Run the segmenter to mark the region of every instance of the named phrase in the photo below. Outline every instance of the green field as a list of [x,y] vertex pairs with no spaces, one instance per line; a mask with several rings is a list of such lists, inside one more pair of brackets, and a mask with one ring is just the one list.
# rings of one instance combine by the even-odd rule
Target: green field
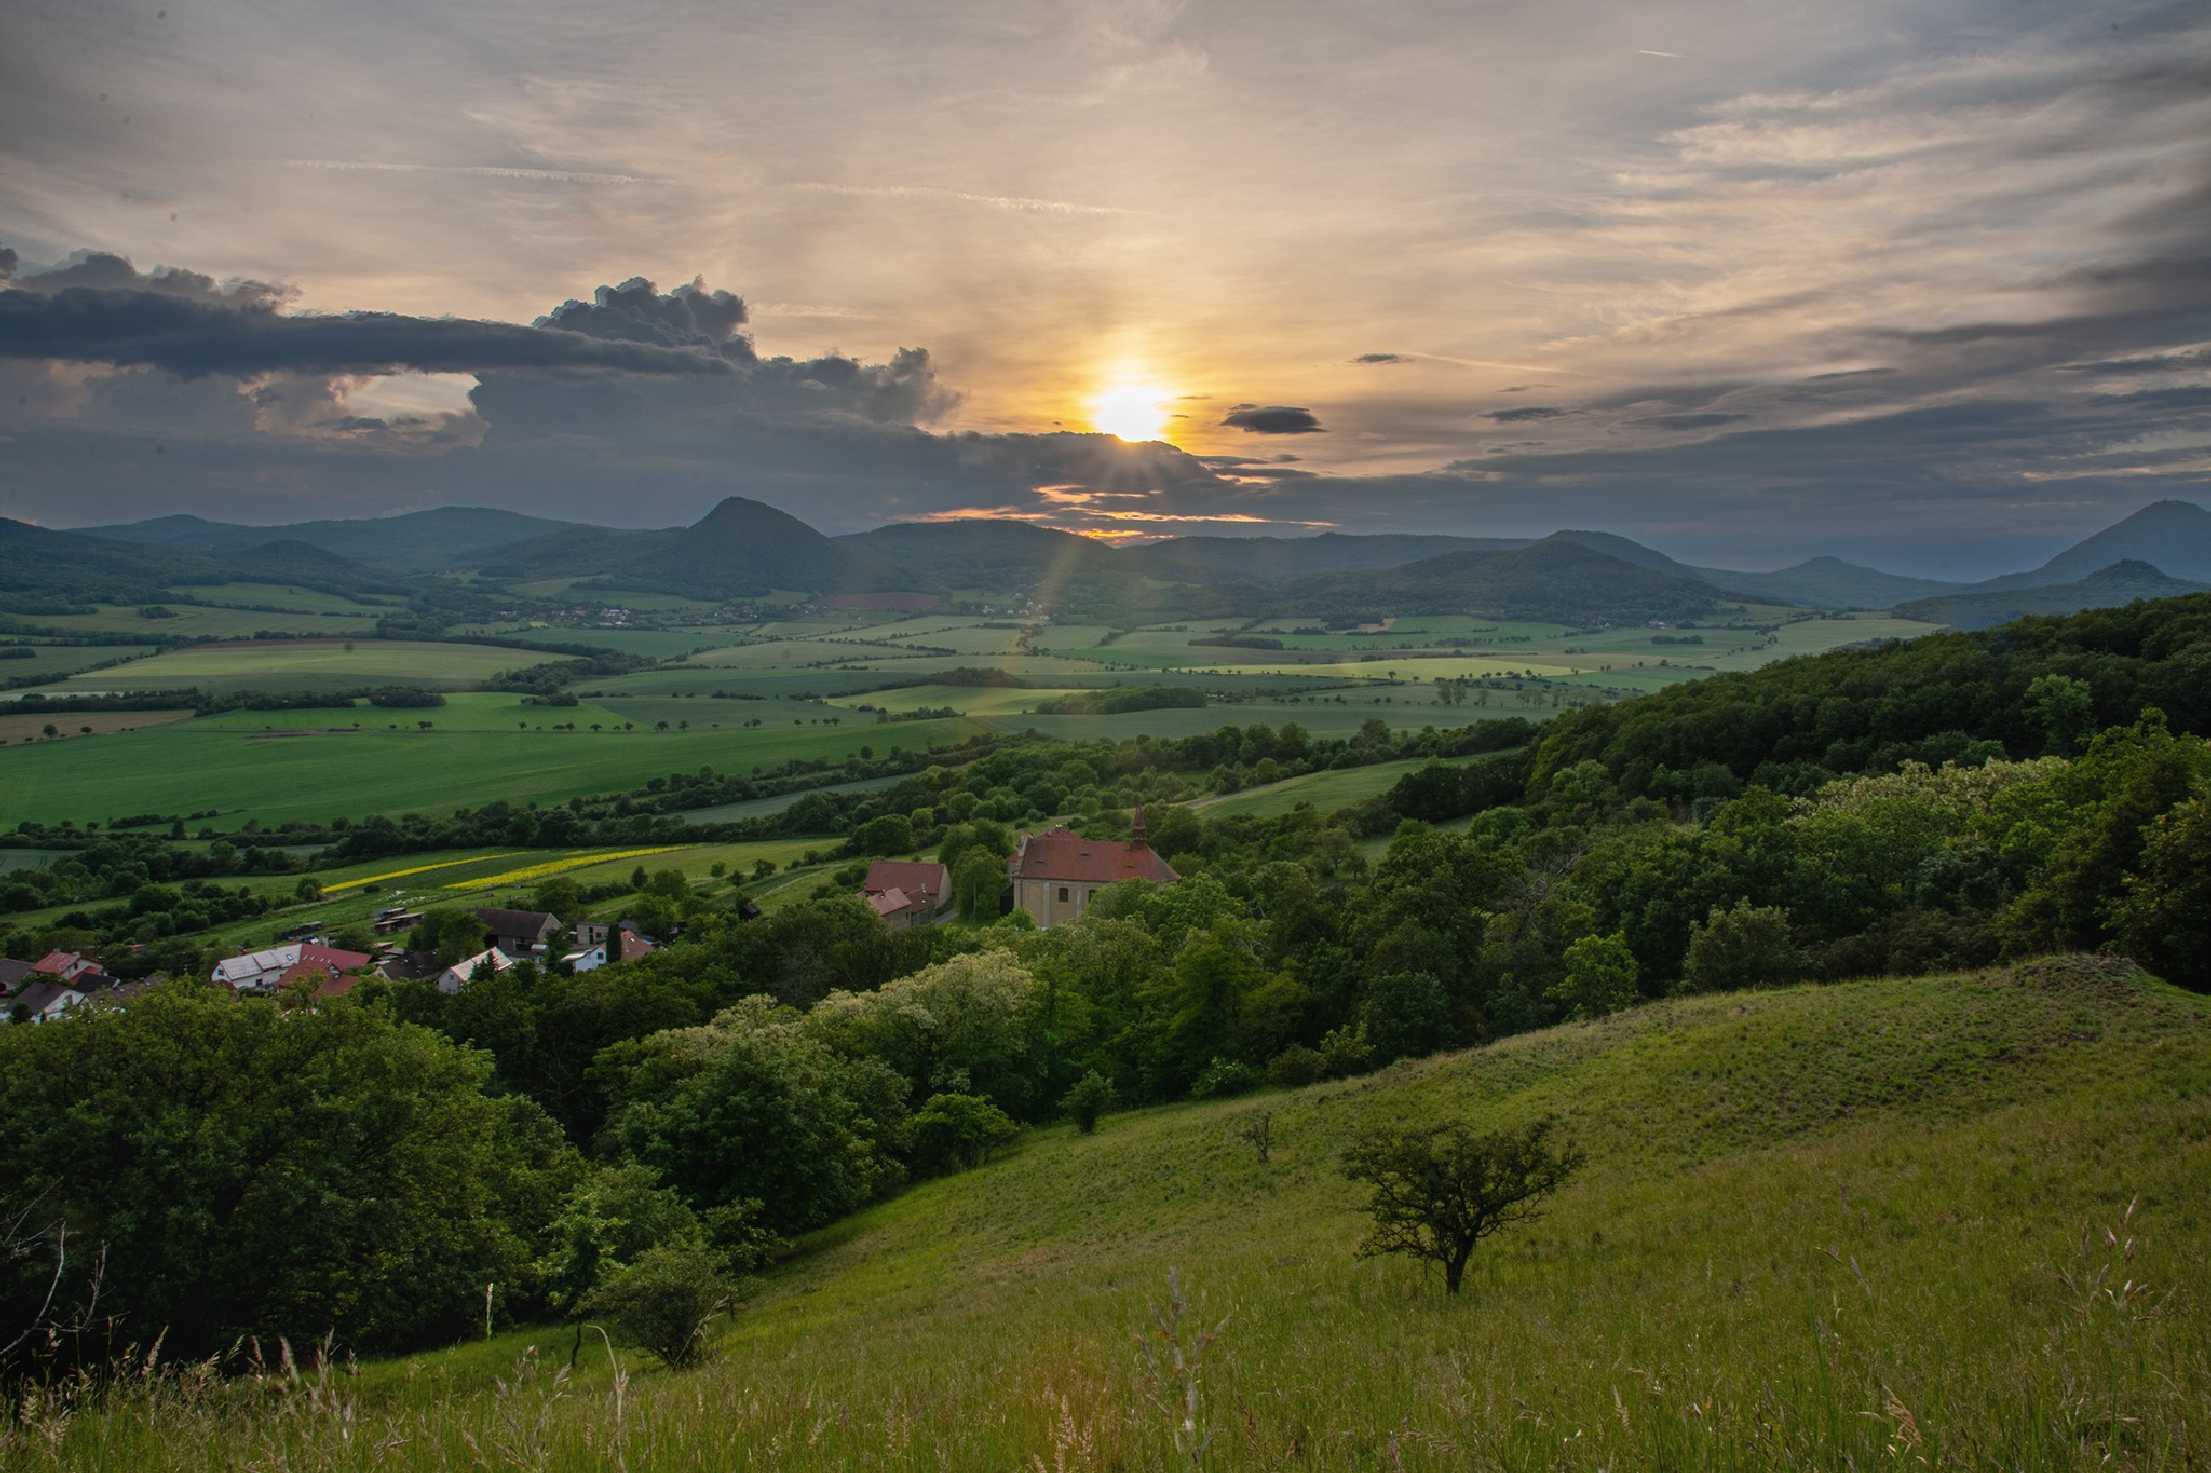
[[1189,805],[1211,817],[1275,817],[1307,804],[1323,813],[1358,803],[1388,792],[1403,776],[1436,762],[1457,766],[1474,758],[1419,758],[1344,769],[1328,769],[1246,789],[1233,795],[1196,800]]
[[378,612],[348,603],[341,612],[302,611],[292,608],[274,611],[223,606],[209,607],[178,603],[163,605],[173,611],[174,617],[146,618],[136,606],[103,606],[89,614],[38,616],[28,621],[40,627],[80,635],[120,634],[151,635],[177,640],[211,637],[230,639],[249,638],[262,630],[330,638],[373,631]]
[[199,688],[212,691],[261,690],[307,690],[395,683],[458,690],[483,683],[496,674],[554,658],[528,651],[477,645],[397,641],[317,639],[261,641],[201,646],[158,654],[130,664],[74,678],[69,687],[106,690]]
[[956,743],[984,728],[964,719],[830,726],[771,724],[755,730],[719,729],[554,732],[495,728],[415,730],[416,719],[437,721],[440,708],[380,713],[398,720],[402,729],[261,731],[217,722],[190,721],[96,738],[0,749],[0,828],[23,821],[96,820],[130,813],[221,810],[215,827],[230,830],[252,817],[266,824],[369,814],[434,813],[501,800],[520,806],[629,789],[651,777],[708,766],[738,775],[801,756],[843,760],[869,747],[878,752]]
[[920,685],[837,697],[832,703],[843,706],[869,705],[892,712],[949,707],[971,716],[996,716],[1022,713],[1044,702],[1074,693],[1071,688],[1031,688],[1009,687]]
[[364,596],[357,599],[306,585],[241,581],[232,583],[179,585],[170,591],[174,596],[207,604],[270,607],[302,612],[358,615],[365,612],[373,616],[383,607],[403,605],[404,600],[396,597]]
[[[807,1240],[720,1333],[715,1361],[675,1374],[593,1341],[570,1376],[566,1332],[523,1328],[455,1350],[368,1364],[328,1385],[270,1377],[250,1395],[129,1392],[23,1446],[35,1465],[144,1470],[430,1468],[1005,1469],[1754,1470],[2195,1468],[2211,1418],[2211,1327],[2200,1278],[2211,1218],[2211,1005],[2112,963],[2072,957],[1964,977],[1874,981],[1679,1000],[1307,1090],[1107,1116],[1096,1136],[1041,1129],[984,1167],[926,1183]],[[1340,1176],[1339,1153],[1361,1127],[1457,1118],[1497,1126],[1551,1114],[1589,1158],[1543,1219],[1483,1245],[1456,1300],[1403,1260],[1356,1261],[1361,1194]],[[1263,1165],[1236,1132],[1259,1111],[1272,1116],[1273,1158]],[[1199,1359],[1188,1383],[1153,1369],[1178,1349]],[[1188,1307],[1162,1322],[1173,1273]]]
[[[56,680],[94,665],[116,660],[141,658],[153,652],[150,647],[135,645],[67,645],[32,644],[21,646],[34,650],[32,658],[0,660],[0,680],[31,679]],[[0,702],[8,699],[13,692],[0,692]]]

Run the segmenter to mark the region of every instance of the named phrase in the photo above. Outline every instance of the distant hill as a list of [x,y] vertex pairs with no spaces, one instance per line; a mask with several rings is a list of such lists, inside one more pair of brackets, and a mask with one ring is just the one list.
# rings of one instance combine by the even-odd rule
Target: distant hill
[[189,576],[212,577],[220,571],[213,561],[190,551],[142,547],[78,531],[58,531],[0,517],[0,611],[7,607],[7,594],[39,600],[65,599],[75,602],[117,601],[136,602],[154,599],[164,584]]
[[2097,608],[2119,607],[2142,600],[2162,598],[2206,591],[2206,584],[2172,578],[2144,561],[2128,560],[2112,564],[2077,582],[1983,592],[1964,592],[1899,604],[1892,611],[1899,617],[1949,625],[1960,630],[1979,630],[2030,615],[2065,615]]
[[1964,584],[1892,574],[1825,555],[1782,569],[1758,574],[1700,567],[1691,571],[1715,586],[1762,602],[1807,604],[1825,608],[1886,609],[1903,600],[1931,597],[1964,590]]
[[2121,561],[2137,561],[2149,564],[2170,577],[2211,583],[2211,510],[2191,502],[2165,500],[2151,504],[2050,559],[2038,569],[1979,582],[1968,591],[1989,593],[2078,582]]
[[1270,600],[1285,616],[1374,617],[1440,613],[1467,613],[1492,618],[1586,624],[1691,618],[1711,612],[1718,604],[1716,591],[1692,578],[1635,564],[1588,546],[1573,534],[1563,534],[1516,550],[1457,552],[1378,572],[1328,574],[1294,580],[1279,587]]
[[1271,580],[1333,572],[1358,571],[1396,567],[1455,552],[1514,550],[1529,545],[1529,539],[1476,538],[1434,535],[1361,535],[1330,533],[1309,537],[1181,537],[1115,552],[1116,559],[1158,578],[1205,580],[1222,578]]
[[1088,538],[1023,522],[988,520],[965,520],[934,523],[896,523],[835,539],[837,588],[846,592],[878,591],[931,592],[960,589],[1009,594],[1065,587],[1076,579],[1127,577],[1128,570],[1111,550]]
[[232,558],[272,540],[303,543],[386,574],[418,574],[502,563],[515,547],[575,525],[492,508],[442,507],[387,517],[316,521],[274,526],[254,526],[214,522],[190,515],[173,515],[136,523],[81,529],[83,534],[118,542],[176,549],[212,558]]

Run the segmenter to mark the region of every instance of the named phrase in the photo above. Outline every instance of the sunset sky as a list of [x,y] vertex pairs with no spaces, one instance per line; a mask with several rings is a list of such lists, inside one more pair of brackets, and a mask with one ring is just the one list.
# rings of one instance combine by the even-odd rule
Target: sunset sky
[[697,4],[12,0],[0,52],[0,514],[64,527],[179,512],[263,523],[473,503],[631,526],[688,523],[724,494],[756,496],[835,533],[898,519],[996,514],[1100,533],[1614,530],[1703,561],[1762,567],[1829,552],[1903,571],[1975,576],[2020,566],[2161,496],[2211,502],[2211,12],[2203,5],[1984,0],[1548,0],[1536,3]]

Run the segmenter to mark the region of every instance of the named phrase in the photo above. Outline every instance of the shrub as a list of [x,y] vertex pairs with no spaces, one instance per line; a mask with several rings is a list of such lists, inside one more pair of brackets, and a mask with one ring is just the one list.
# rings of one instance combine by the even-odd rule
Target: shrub
[[1094,1133],[1100,1116],[1112,1103],[1114,1091],[1110,1083],[1097,1071],[1091,1070],[1062,1097],[1062,1107],[1084,1135]]
[[1269,1061],[1266,1072],[1267,1082],[1275,1086],[1293,1088],[1312,1084],[1326,1077],[1328,1071],[1327,1062],[1318,1051],[1301,1044],[1291,1044]]
[[1189,1093],[1195,1098],[1223,1098],[1250,1092],[1263,1082],[1260,1070],[1242,1061],[1214,1058],[1190,1085]]
[[707,1354],[706,1331],[712,1320],[731,1306],[738,1298],[738,1286],[725,1277],[713,1252],[699,1243],[681,1242],[651,1248],[586,1298],[583,1312],[605,1320],[614,1339],[646,1350],[674,1369],[697,1365]]
[[1684,963],[1683,986],[1688,991],[1723,991],[1784,984],[1800,979],[1806,970],[1806,959],[1795,942],[1788,912],[1778,907],[1756,907],[1743,899],[1727,910],[1714,905],[1705,921],[1692,924]]
[[1324,1035],[1319,1050],[1327,1076],[1331,1078],[1342,1078],[1368,1071],[1374,1064],[1374,1051],[1362,1028],[1356,1025],[1344,1025]]
[[998,1147],[1015,1136],[1019,1129],[1003,1111],[979,1094],[941,1093],[932,1096],[910,1119],[916,1162],[927,1169],[946,1169],[955,1165],[972,1167],[981,1164]]

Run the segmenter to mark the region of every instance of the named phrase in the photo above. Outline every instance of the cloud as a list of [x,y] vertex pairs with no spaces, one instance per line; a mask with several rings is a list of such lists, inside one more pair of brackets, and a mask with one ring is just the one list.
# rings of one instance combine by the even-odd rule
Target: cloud
[[862,185],[807,181],[790,186],[796,190],[842,196],[939,201],[978,206],[996,210],[1048,216],[1127,216],[1138,213],[1129,209],[1026,196],[994,194],[920,185]]
[[1488,412],[1485,417],[1495,423],[1505,424],[1542,421],[1568,416],[1575,411],[1554,406],[1532,405]]
[[1323,432],[1323,425],[1307,407],[1276,405],[1238,404],[1233,406],[1220,423],[1224,426],[1239,429],[1249,433],[1272,434],[1302,434]]
[[155,367],[188,379],[213,374],[247,376],[271,373],[374,374],[405,370],[430,373],[514,369],[606,369],[648,374],[729,373],[729,363],[689,346],[674,347],[562,328],[369,312],[325,316],[288,314],[281,310],[293,295],[289,289],[254,281],[217,282],[206,276],[170,267],[141,275],[122,257],[95,253],[50,271],[18,277],[0,296],[0,357]]
[[1359,355],[1350,360],[1354,365],[1365,365],[1399,364],[1411,361],[1409,355],[1393,352],[1367,352]]
[[1642,418],[1633,422],[1673,431],[1689,431],[1738,422],[1749,418],[1747,414],[1724,412],[1661,415]]

